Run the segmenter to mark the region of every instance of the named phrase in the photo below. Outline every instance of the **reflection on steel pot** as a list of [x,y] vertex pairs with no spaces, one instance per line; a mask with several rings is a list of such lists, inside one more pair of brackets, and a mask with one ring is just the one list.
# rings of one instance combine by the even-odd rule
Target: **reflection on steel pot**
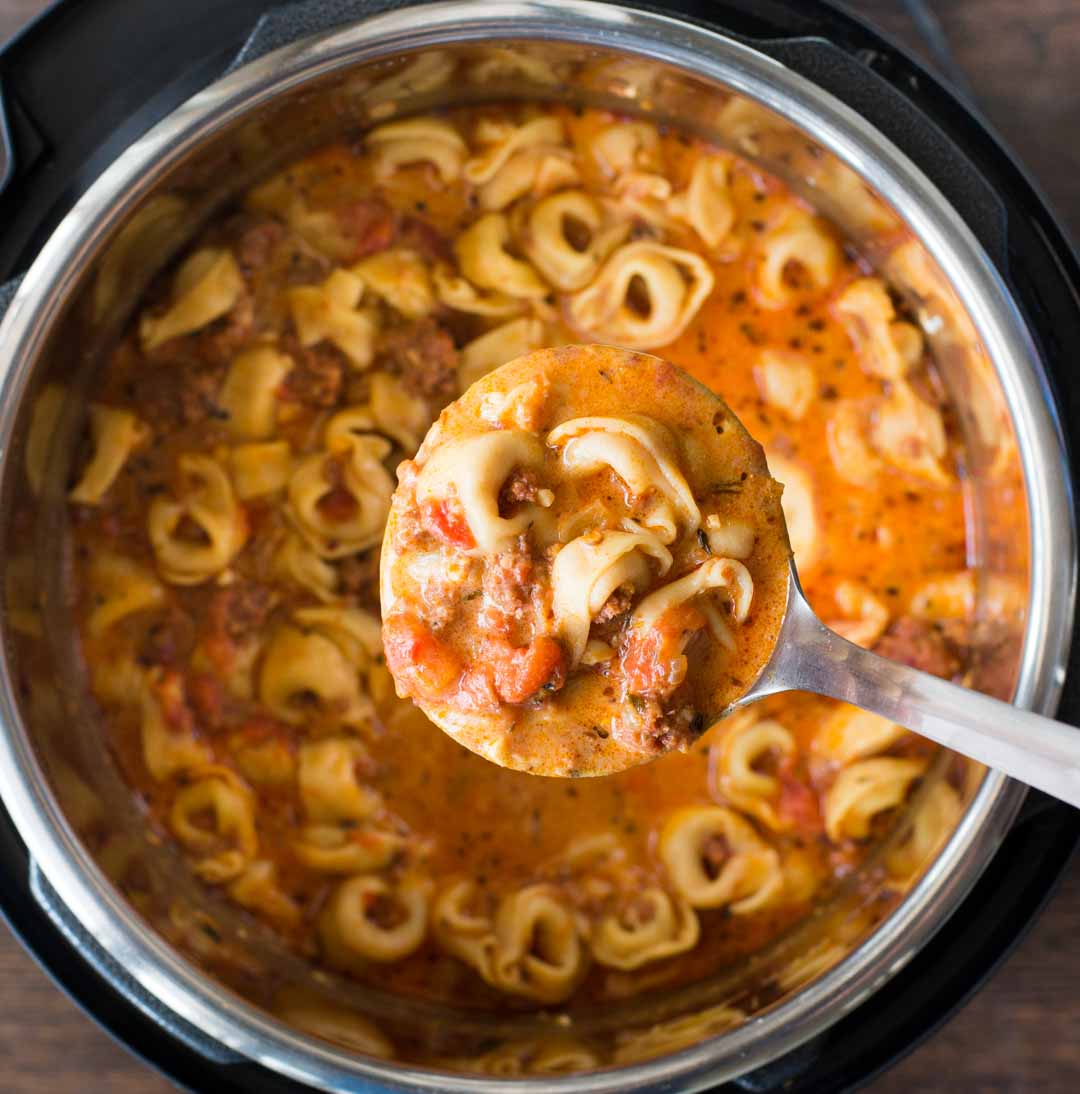
[[[214,84],[136,143],[91,187],[41,251],[0,329],[4,355],[0,425],[6,532],[3,671],[0,677],[0,787],[40,875],[39,893],[78,922],[130,975],[132,989],[175,1018],[178,1033],[219,1058],[250,1059],[323,1090],[348,1089],[360,1080],[431,1091],[498,1089],[507,1076],[527,1076],[523,1090],[620,1091],[675,1085],[697,1089],[744,1073],[794,1048],[853,1008],[907,962],[960,903],[997,847],[1021,800],[1022,789],[969,764],[953,771],[965,805],[945,846],[916,853],[917,839],[883,849],[894,867],[860,873],[812,918],[747,964],[691,986],[580,1012],[541,1014],[460,1010],[398,997],[321,973],[198,887],[181,861],[143,836],[143,821],[105,751],[81,679],[67,597],[63,493],[94,378],[87,364],[129,318],[143,288],[213,213],[273,168],[330,137],[433,107],[511,98],[566,99],[687,125],[781,176],[836,221],[909,302],[928,336],[952,398],[966,409],[961,424],[969,460],[977,613],[1009,590],[1026,589],[1017,632],[973,683],[999,690],[1008,676],[1016,703],[1047,711],[1055,704],[1071,624],[1074,556],[1063,449],[1031,340],[987,253],[953,207],[915,166],[868,123],[815,85],[757,50],[692,24],[619,6],[536,1],[495,5],[444,3],[395,11],[274,52]],[[33,408],[46,404],[53,423],[47,446],[27,446]],[[910,823],[942,805],[930,779],[912,808]],[[1010,501],[1019,491],[1027,502],[1028,536],[1010,526]]]

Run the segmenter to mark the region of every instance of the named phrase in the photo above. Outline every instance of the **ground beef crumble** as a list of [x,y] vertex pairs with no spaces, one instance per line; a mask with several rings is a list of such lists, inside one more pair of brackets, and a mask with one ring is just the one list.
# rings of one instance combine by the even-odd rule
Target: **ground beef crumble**
[[235,252],[238,262],[245,273],[250,274],[265,267],[270,263],[274,250],[287,234],[287,228],[277,220],[267,219],[255,223],[241,232],[236,243]]
[[245,289],[229,312],[193,336],[193,350],[205,362],[228,364],[253,336],[255,329],[255,302],[251,293]]
[[195,624],[190,615],[179,608],[172,608],[166,618],[152,624],[147,631],[140,646],[138,656],[139,663],[144,666],[161,665],[170,667],[179,665],[187,660],[194,646],[195,638]]
[[504,482],[498,497],[498,507],[500,515],[505,518],[513,514],[519,504],[535,502],[538,496],[540,487],[538,474],[530,469],[515,468]]
[[616,589],[609,597],[595,617],[593,621],[595,625],[602,626],[625,614],[631,608],[633,597],[633,587],[629,585],[623,585]]
[[216,400],[225,374],[225,366],[177,361],[145,372],[134,381],[134,397],[141,417],[152,425],[160,427],[173,427],[198,424],[210,418],[223,417]]
[[238,582],[214,592],[208,608],[207,618],[212,631],[234,638],[241,638],[249,635],[263,624],[274,606],[275,596],[270,588],[251,582]]
[[456,391],[457,351],[448,332],[430,317],[406,324],[389,331],[384,337],[376,365],[400,376],[405,386],[409,391],[422,397],[443,400],[449,399]]
[[484,572],[482,582],[485,605],[496,618],[493,623],[506,622],[519,623],[531,617],[535,567],[532,559],[528,553],[523,551],[505,551],[488,560]]
[[613,723],[613,737],[623,745],[647,755],[653,755],[675,750],[685,750],[700,735],[704,720],[691,708],[683,705],[663,703],[654,698],[632,697],[621,716]]
[[722,866],[731,856],[731,848],[725,837],[720,834],[714,834],[705,841],[701,849],[701,856],[707,868],[715,878]]
[[389,205],[379,197],[359,199],[336,208],[335,215],[342,232],[354,245],[352,260],[357,260],[385,250],[392,245],[396,238],[398,227],[396,215]]
[[942,627],[934,623],[910,617],[902,617],[893,622],[875,646],[873,651],[884,657],[949,680],[962,672],[965,662],[965,649]]
[[283,396],[306,405],[321,408],[330,408],[336,406],[341,398],[347,367],[344,357],[332,346],[323,344],[307,347],[291,344],[283,338],[283,348],[287,348],[294,360],[295,365],[285,378]]
[[428,261],[441,261],[452,263],[454,258],[453,248],[448,238],[432,225],[419,217],[408,215],[402,218],[397,241],[403,246],[417,252]]

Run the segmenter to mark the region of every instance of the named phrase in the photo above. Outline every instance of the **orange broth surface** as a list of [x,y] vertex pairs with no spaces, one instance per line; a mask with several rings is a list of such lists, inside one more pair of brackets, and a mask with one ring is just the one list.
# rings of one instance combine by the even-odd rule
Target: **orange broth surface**
[[[930,578],[963,571],[968,562],[959,454],[951,435],[940,482],[886,464],[870,486],[853,485],[833,465],[826,436],[829,411],[839,400],[866,400],[868,421],[886,383],[867,372],[833,306],[846,285],[872,271],[847,251],[824,292],[790,270],[788,304],[762,307],[755,285],[759,241],[792,208],[809,212],[778,180],[732,158],[729,187],[735,216],[728,242],[711,251],[687,230],[676,244],[706,255],[716,281],[711,294],[676,341],[647,350],[669,360],[719,393],[769,455],[785,457],[809,477],[817,518],[817,560],[801,574],[810,602],[825,621],[844,616],[833,599],[838,582],[857,582],[887,607],[890,623],[908,614],[912,597]],[[620,774],[594,779],[546,779],[503,769],[470,753],[389,692],[384,678],[376,701],[377,723],[362,735],[368,759],[357,777],[379,793],[378,822],[404,835],[406,850],[380,871],[392,881],[403,870],[419,870],[437,887],[450,877],[468,877],[493,898],[537,881],[561,886],[560,857],[582,837],[613,833],[626,849],[625,876],[664,883],[656,844],[663,819],[685,806],[722,803],[712,749],[725,724],[714,727],[691,749]],[[284,921],[248,908],[277,927],[287,943],[319,960],[323,952],[316,923],[340,877],[308,868],[290,850],[306,810],[293,775],[262,783],[242,773],[237,756],[244,742],[274,740],[293,761],[304,744],[336,732],[324,715],[289,725],[266,710],[257,691],[210,719],[193,694],[197,675],[211,693],[220,693],[239,672],[236,650],[250,640],[258,647],[295,608],[321,603],[307,589],[277,576],[270,561],[274,542],[290,528],[281,493],[241,503],[247,538],[222,576],[186,586],[162,581],[163,601],[96,635],[84,630],[82,647],[92,683],[103,666],[132,665],[138,673],[162,668],[183,678],[187,727],[254,795],[259,859],[275,865],[277,886],[296,910]],[[240,266],[254,315],[229,340],[221,335],[226,319],[146,352],[133,329],[105,365],[97,399],[133,411],[153,434],[128,460],[99,505],[72,506],[81,617],[102,602],[90,569],[101,552],[117,552],[153,572],[157,561],[147,533],[147,506],[175,487],[176,459],[183,451],[222,455],[236,441],[212,407],[226,369],[241,349],[263,339],[303,362],[284,292],[290,285],[317,284],[371,244],[362,237],[347,259],[325,254],[290,222],[285,202],[253,192],[239,213],[207,228],[203,242],[240,251],[253,227],[279,225],[266,261]],[[751,952],[804,915],[808,906],[867,855],[873,840],[830,840],[815,820],[781,833],[760,832],[787,864],[796,855],[813,884],[751,915],[733,916],[724,908],[698,910],[702,938],[693,950],[627,971],[593,963],[577,984],[570,1003],[624,996],[650,987],[697,980]],[[429,164],[405,165],[388,178],[375,178],[368,148],[362,143],[323,148],[283,174],[285,191],[299,196],[309,210],[334,210],[377,197],[396,226],[423,224],[440,259],[453,264],[452,239],[478,215],[465,181],[440,184]],[[502,994],[429,937],[402,960],[364,963],[348,972],[392,990],[460,1003],[491,1004]],[[170,808],[192,771],[156,780],[147,769],[142,709],[95,688],[122,773],[145,803],[148,828],[172,839]],[[795,694],[768,700],[762,710],[791,732],[799,749],[789,774],[820,802],[836,777],[837,766],[814,755],[811,744],[836,703]],[[343,366],[336,401],[320,407],[290,394],[286,381],[273,438],[287,440],[296,455],[318,450],[320,431],[332,412],[367,400],[370,371]],[[798,421],[765,402],[755,373],[763,347],[794,351],[813,369],[815,391],[807,413]],[[557,109],[586,190],[608,192],[612,181],[589,157],[590,144],[617,116]],[[214,630],[211,603],[226,590],[254,584],[269,590],[269,608],[254,624]],[[679,191],[708,145],[670,130],[659,137],[659,171]],[[499,320],[458,315],[440,304],[433,316],[457,349]],[[183,419],[162,406],[160,392],[199,386],[210,412]],[[377,613],[375,571],[339,588],[339,601]],[[445,117],[470,142],[479,117],[516,119],[520,107],[455,112]],[[950,414],[931,364],[912,382],[949,428]],[[579,339],[559,322],[558,300],[544,313],[546,345]],[[380,302],[374,369],[384,367],[378,340],[404,322]],[[928,746],[908,736],[890,755],[928,756]],[[170,298],[167,278],[151,292],[147,307],[160,313]],[[432,417],[456,392],[426,397]],[[395,441],[385,467],[412,455]],[[210,659],[195,657],[210,635],[219,643]],[[332,344],[312,348],[341,365]],[[344,225],[345,254],[356,240]],[[146,636],[164,631],[160,650]]]

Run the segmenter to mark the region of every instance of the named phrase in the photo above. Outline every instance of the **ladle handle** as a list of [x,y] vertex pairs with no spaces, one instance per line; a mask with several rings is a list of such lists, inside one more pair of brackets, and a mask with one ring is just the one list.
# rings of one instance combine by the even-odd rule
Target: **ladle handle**
[[881,716],[1072,805],[1080,808],[1080,729],[1016,707],[879,656],[853,644],[822,625],[799,594],[792,603],[781,635],[782,652],[755,691],[758,695],[786,690],[804,690],[841,700]]

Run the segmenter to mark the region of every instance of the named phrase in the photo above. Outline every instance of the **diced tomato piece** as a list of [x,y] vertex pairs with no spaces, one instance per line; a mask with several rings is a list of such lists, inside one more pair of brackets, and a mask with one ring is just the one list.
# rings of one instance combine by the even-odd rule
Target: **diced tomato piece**
[[192,704],[204,725],[214,728],[223,725],[226,699],[223,684],[215,677],[206,673],[193,673],[188,677],[187,692]]
[[387,665],[395,678],[412,696],[433,701],[445,699],[456,688],[464,667],[457,655],[414,615],[403,613],[389,617],[384,621],[382,635]]
[[476,541],[469,527],[463,510],[457,500],[452,498],[425,502],[421,507],[421,518],[423,525],[447,545],[464,550],[475,549]]
[[183,678],[180,673],[170,670],[165,672],[155,687],[156,694],[165,722],[170,728],[179,732],[187,733],[192,731],[194,722],[192,712],[186,697]]
[[204,637],[200,645],[213,666],[222,676],[227,675],[235,665],[238,649],[237,643],[225,633],[211,632]]
[[355,245],[353,259],[359,259],[387,249],[394,240],[397,230],[396,216],[391,208],[379,199],[361,199],[336,208],[335,214],[342,231]]
[[781,818],[790,824],[795,833],[809,837],[818,836],[824,829],[817,796],[807,784],[795,776],[790,770],[785,768],[778,773],[781,785],[781,790],[777,805],[777,812]]
[[288,736],[288,729],[281,723],[265,714],[255,713],[246,718],[237,730],[235,735],[237,740],[241,740],[247,745],[256,744],[277,737]]
[[522,703],[546,685],[551,690],[559,690],[566,680],[566,654],[560,643],[554,638],[542,636],[533,639],[527,646],[515,647],[505,641],[491,641],[488,651],[496,690],[501,700],[508,703]]
[[665,696],[681,683],[686,671],[685,661],[682,654],[689,636],[706,625],[705,617],[691,605],[681,604],[665,612],[654,627],[642,633],[631,631],[622,663],[625,685],[628,693],[643,696]]

